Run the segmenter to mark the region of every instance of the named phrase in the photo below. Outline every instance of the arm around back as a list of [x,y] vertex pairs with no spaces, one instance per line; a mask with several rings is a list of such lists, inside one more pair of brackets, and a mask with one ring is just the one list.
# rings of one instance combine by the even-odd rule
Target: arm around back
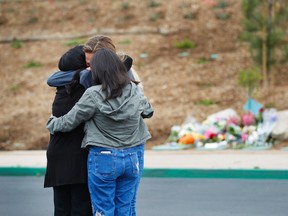
[[66,132],[70,131],[77,127],[81,123],[86,121],[92,117],[95,113],[96,109],[96,105],[97,105],[95,100],[91,95],[90,91],[85,91],[85,92],[80,99],[68,113],[58,118],[56,117],[50,117],[46,125],[46,127],[52,135],[53,134],[58,131],[65,132]]

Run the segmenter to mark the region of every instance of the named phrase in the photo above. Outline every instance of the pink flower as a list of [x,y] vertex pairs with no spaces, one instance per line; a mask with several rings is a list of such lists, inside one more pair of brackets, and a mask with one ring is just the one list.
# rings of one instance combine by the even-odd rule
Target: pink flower
[[249,135],[245,133],[243,133],[242,132],[241,137],[242,142],[246,141],[248,139]]
[[227,125],[232,125],[230,124],[238,125],[239,121],[236,117],[233,116],[231,117],[227,120]]
[[253,125],[255,122],[255,118],[253,114],[251,113],[245,113],[247,114],[243,114],[242,117],[242,122],[244,126],[246,126]]
[[209,130],[205,131],[204,135],[204,139],[211,139],[217,136],[217,134],[212,130],[214,129],[207,129]]

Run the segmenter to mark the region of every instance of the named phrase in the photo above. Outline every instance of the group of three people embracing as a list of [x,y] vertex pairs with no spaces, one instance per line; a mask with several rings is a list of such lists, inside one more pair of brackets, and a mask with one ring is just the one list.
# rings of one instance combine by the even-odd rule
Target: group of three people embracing
[[47,164],[44,183],[44,187],[53,187],[54,211],[54,216],[125,216],[136,215],[136,196],[144,165],[144,146],[147,140],[151,138],[148,128],[143,119],[153,117],[153,108],[143,93],[143,87],[139,81],[134,78],[138,75],[132,67],[133,60],[130,56],[117,53],[114,43],[110,37],[102,35],[92,37],[83,45],[75,46],[62,55],[58,63],[59,71],[49,76],[47,82],[49,86],[56,87],[56,94],[52,106],[52,114],[46,125],[50,133],[50,139],[46,154],[47,158]]

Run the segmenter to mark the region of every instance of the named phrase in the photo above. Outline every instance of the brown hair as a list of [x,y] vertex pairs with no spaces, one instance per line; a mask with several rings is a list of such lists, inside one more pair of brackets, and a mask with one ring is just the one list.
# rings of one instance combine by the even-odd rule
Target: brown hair
[[106,94],[106,99],[110,99],[118,97],[122,95],[122,90],[130,81],[126,68],[124,64],[116,53],[111,50],[112,49],[102,48],[97,51],[93,56],[91,60],[91,65],[92,77],[96,84],[97,85],[102,85],[102,89]]
[[98,50],[102,48],[106,48],[111,50],[114,52],[116,52],[116,48],[111,38],[107,36],[101,35],[97,35],[88,39],[88,41],[84,44],[83,49],[84,52],[87,53],[94,53]]

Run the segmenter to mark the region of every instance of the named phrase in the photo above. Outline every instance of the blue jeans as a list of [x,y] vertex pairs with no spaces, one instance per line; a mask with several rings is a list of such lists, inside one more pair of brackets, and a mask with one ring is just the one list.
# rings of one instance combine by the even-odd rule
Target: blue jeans
[[93,215],[118,216],[131,216],[131,205],[132,201],[135,197],[136,189],[138,185],[140,177],[140,166],[138,158],[138,151],[142,149],[143,145],[140,145],[135,147],[119,149],[90,146],[88,160],[88,184],[93,210]]
[[131,203],[131,216],[136,216],[136,200],[138,188],[143,171],[144,167],[144,144],[140,145],[137,151],[138,158],[139,164],[139,174],[135,187],[135,193]]

